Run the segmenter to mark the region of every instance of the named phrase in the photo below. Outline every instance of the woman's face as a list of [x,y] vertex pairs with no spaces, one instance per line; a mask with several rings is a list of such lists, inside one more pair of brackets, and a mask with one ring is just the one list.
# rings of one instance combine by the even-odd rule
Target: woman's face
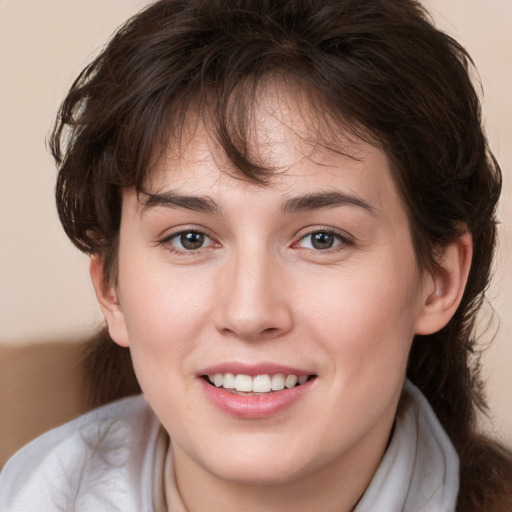
[[200,121],[192,118],[180,152],[169,151],[161,159],[145,194],[130,189],[124,193],[119,247],[118,312],[109,321],[112,336],[119,343],[130,347],[135,369],[145,396],[171,436],[177,468],[231,481],[258,483],[288,482],[313,474],[348,474],[367,460],[374,470],[387,444],[403,382],[411,341],[421,320],[429,291],[418,268],[411,241],[408,220],[383,151],[361,140],[338,137],[339,152],[319,143],[311,114],[298,109],[294,96],[282,88],[279,93],[263,95],[257,107],[253,133],[255,156],[276,169],[270,184],[263,187],[239,178]]

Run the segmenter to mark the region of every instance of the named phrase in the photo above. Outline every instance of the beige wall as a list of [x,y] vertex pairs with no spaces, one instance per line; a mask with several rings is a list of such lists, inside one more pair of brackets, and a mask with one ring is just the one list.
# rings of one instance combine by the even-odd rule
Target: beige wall
[[[65,238],[58,224],[52,197],[55,173],[44,143],[53,116],[71,81],[119,23],[146,3],[142,0],[0,0],[0,170],[2,178],[0,191],[0,342],[11,344],[80,338],[94,329],[102,321],[89,282],[86,258],[78,253]],[[494,423],[489,427],[512,447],[512,200],[512,63],[512,0],[425,0],[441,26],[466,45],[479,67],[485,93],[485,110],[488,120],[487,128],[492,144],[505,172],[505,187],[501,210],[501,246],[499,266],[491,293],[501,325],[494,344],[485,357]]]

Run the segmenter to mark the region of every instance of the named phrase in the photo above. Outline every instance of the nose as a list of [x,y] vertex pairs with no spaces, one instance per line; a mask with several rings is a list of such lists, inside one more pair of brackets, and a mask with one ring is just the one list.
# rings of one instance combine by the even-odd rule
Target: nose
[[217,329],[224,334],[234,336],[244,340],[255,340],[275,338],[284,334],[292,328],[291,298],[284,284],[282,265],[276,259],[262,252],[249,254],[245,252],[234,256],[227,262],[219,276],[219,283],[215,321]]

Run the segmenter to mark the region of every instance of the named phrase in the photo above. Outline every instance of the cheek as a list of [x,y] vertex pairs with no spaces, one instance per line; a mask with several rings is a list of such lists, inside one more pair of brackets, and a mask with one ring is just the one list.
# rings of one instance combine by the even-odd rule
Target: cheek
[[[403,366],[406,359],[414,333],[415,321],[420,307],[415,266],[396,265],[388,265],[374,270],[370,267],[362,271],[351,271],[343,272],[327,281],[321,292],[313,294],[307,292],[301,299],[303,315],[322,337],[330,352],[360,368],[372,361],[379,367],[388,367],[396,361]],[[305,290],[316,289],[312,286],[306,286]]]
[[156,360],[164,353],[179,353],[190,350],[209,316],[211,308],[211,292],[205,286],[202,290],[197,289],[199,281],[205,283],[205,279],[190,279],[186,272],[170,272],[169,267],[164,265],[152,265],[146,261],[143,266],[134,264],[125,267],[125,273],[120,292],[120,297],[133,356],[140,355],[146,359],[152,357]]
[[161,278],[156,279],[146,273],[123,289],[123,308],[125,313],[127,334],[130,342],[130,351],[136,376],[146,397],[157,411],[165,410],[170,407],[174,410],[184,406],[174,402],[174,396],[181,397],[179,392],[171,393],[170,390],[180,390],[188,377],[186,362],[197,347],[200,337],[200,331],[204,322],[200,321],[201,315],[205,316],[204,311],[205,307],[192,297],[190,290],[174,280]]

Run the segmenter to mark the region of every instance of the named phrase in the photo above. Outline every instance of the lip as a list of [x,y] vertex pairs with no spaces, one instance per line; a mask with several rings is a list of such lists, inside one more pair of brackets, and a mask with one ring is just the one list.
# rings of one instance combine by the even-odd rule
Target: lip
[[316,373],[307,369],[301,369],[279,364],[268,362],[264,362],[250,365],[237,362],[226,362],[208,367],[202,369],[195,374],[199,377],[207,375],[212,375],[216,373],[228,373],[248,375],[252,377],[265,374],[274,374],[281,373],[287,375],[295,375],[298,377],[304,375],[312,375]]
[[207,398],[219,409],[224,413],[237,418],[254,419],[268,418],[276,415],[294,404],[310,391],[316,379],[312,379],[301,385],[289,389],[285,389],[267,394],[246,395],[233,393],[222,388],[218,388],[207,382],[205,376],[217,373],[228,373],[248,375],[254,377],[258,375],[282,373],[289,375],[315,375],[313,372],[272,363],[263,363],[255,365],[248,365],[241,363],[223,363],[202,369],[197,375],[201,387]]

